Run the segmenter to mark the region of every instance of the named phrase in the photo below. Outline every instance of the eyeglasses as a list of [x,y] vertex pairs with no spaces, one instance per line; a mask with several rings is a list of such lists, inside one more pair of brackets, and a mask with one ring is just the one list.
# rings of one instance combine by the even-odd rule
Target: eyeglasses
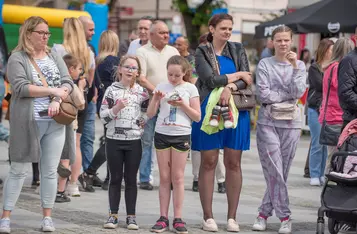
[[36,32],[37,33],[41,36],[43,37],[44,36],[50,37],[51,36],[51,32],[41,31],[33,31],[31,32]]
[[132,66],[134,67],[128,66],[121,66],[130,72],[138,71],[138,67]]

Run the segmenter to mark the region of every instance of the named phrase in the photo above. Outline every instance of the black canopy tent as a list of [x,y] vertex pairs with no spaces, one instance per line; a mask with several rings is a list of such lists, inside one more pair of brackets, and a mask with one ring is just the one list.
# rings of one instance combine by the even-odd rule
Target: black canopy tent
[[259,39],[260,38],[270,37],[274,29],[280,25],[285,25],[291,28],[296,33],[337,33],[341,32],[346,33],[354,33],[357,25],[357,0],[322,0],[316,3],[297,10],[293,12],[268,22],[265,22],[255,27],[255,38]]

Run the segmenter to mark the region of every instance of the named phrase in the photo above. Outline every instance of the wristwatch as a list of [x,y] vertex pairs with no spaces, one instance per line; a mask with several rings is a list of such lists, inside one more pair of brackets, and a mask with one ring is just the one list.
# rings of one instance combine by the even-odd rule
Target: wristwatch
[[59,97],[53,97],[52,100],[53,101],[60,103],[61,103],[61,98]]
[[231,90],[229,91],[234,92],[234,90],[232,86],[226,86]]

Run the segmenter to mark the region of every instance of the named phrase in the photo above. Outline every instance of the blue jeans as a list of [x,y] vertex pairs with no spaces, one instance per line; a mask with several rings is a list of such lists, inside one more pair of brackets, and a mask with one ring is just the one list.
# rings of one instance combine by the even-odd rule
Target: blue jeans
[[82,164],[83,170],[86,170],[90,164],[93,158],[93,148],[95,137],[95,130],[96,108],[96,104],[92,102],[88,103],[88,104],[85,122],[84,125],[83,131],[80,142],[80,146],[82,154]]
[[323,145],[320,145],[319,141],[321,129],[321,125],[318,120],[318,113],[316,110],[309,108],[308,111],[308,124],[310,129],[311,139],[311,146],[309,158],[309,163],[310,177],[313,178],[319,178],[323,176],[324,176],[325,168],[328,154],[327,149],[327,147]]
[[1,105],[3,100],[5,96],[5,85],[4,78],[0,76],[0,105]]
[[149,182],[150,180],[150,176],[152,172],[152,160],[153,142],[157,117],[155,116],[146,123],[144,130],[144,132],[141,139],[142,141],[142,156],[140,166],[140,182]]

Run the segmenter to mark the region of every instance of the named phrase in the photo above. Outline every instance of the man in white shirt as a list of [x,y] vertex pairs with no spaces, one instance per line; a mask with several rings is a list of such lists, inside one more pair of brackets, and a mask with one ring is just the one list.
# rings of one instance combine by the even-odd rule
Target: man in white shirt
[[[136,50],[136,54],[140,60],[141,68],[141,76],[139,80],[140,84],[144,87],[151,93],[153,92],[157,84],[168,81],[167,74],[167,62],[173,55],[180,55],[176,48],[168,45],[169,39],[169,31],[167,25],[162,21],[155,21],[150,28],[150,41],[145,45]],[[153,145],[154,132],[157,116],[147,121],[145,126],[144,133],[142,137],[142,158],[140,166],[140,189],[151,190],[154,188],[150,183],[150,175],[152,170],[151,166]]]
[[143,16],[139,21],[137,26],[137,30],[139,35],[139,38],[131,42],[127,53],[129,55],[136,55],[136,53],[137,49],[144,45],[146,45],[149,41],[149,35],[150,37],[149,31],[152,24],[153,18],[149,16]]

